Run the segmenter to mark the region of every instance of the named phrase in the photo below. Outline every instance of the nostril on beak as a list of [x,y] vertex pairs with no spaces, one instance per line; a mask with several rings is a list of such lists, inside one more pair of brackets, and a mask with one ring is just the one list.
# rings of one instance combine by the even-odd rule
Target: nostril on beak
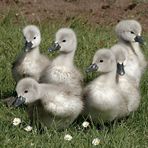
[[31,41],[30,42],[26,41],[25,43],[25,47],[24,48],[25,52],[31,51],[29,50],[31,49],[33,45]]
[[27,42],[27,47],[30,48],[31,48],[33,44],[31,43],[33,42]]
[[92,64],[84,71],[88,72],[86,73],[95,71],[99,68],[98,67],[95,63],[93,64]]
[[144,40],[142,36],[136,36],[134,40],[136,41],[134,42],[139,42],[141,44],[145,43],[144,42]]
[[52,48],[51,46],[48,50],[49,52],[59,50],[61,47],[58,42],[54,42],[52,46]]

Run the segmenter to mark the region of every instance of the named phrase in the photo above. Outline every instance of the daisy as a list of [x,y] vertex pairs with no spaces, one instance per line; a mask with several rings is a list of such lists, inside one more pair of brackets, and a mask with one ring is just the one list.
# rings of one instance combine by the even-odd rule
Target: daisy
[[21,119],[19,118],[14,118],[13,123],[14,126],[16,126],[20,124],[21,123]]
[[32,127],[28,125],[28,126],[24,128],[25,131],[30,132],[32,129]]
[[85,121],[82,123],[82,125],[85,129],[86,128],[89,126],[89,122]]
[[70,141],[71,139],[72,141],[72,136],[68,134],[64,136],[64,140]]
[[95,146],[100,144],[100,139],[99,138],[95,138],[94,140],[93,138],[92,144],[95,145]]

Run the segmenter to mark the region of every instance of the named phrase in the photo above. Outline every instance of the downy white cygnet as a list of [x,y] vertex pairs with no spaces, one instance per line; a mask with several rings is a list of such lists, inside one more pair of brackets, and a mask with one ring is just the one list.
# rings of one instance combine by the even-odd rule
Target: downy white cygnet
[[[129,113],[137,110],[139,106],[140,102],[140,93],[139,88],[136,83],[135,78],[134,80],[132,76],[131,76],[126,73],[125,65],[124,64],[126,60],[128,55],[126,54],[128,53],[126,53],[124,48],[120,46],[120,48],[114,48],[114,53],[116,58],[117,64],[117,80],[118,86],[124,95],[127,101],[127,104]],[[118,45],[115,46],[118,47]]]
[[[16,106],[18,106],[24,103],[28,105],[33,105],[36,101],[40,101],[39,106],[37,106],[38,116],[39,121],[48,127],[56,127],[57,129],[61,129],[66,128],[74,121],[81,112],[83,107],[83,103],[80,95],[74,95],[76,94],[72,92],[75,90],[72,90],[68,87],[63,85],[57,84],[59,85],[53,84],[39,84],[38,82],[31,78],[25,78],[21,80],[17,83],[16,90],[18,97],[14,104]],[[34,115],[29,115],[32,116]]]
[[114,120],[114,119],[123,117],[127,115],[128,115],[128,111],[127,104],[126,100],[124,96],[117,85],[116,78],[116,73],[117,69],[115,56],[114,56],[113,52],[109,49],[100,49],[95,53],[92,64],[87,70],[87,72],[96,71],[102,73],[98,77],[89,84],[88,84],[84,90],[84,98],[86,102],[86,112],[87,112],[91,115],[92,121],[97,122],[105,122]]
[[12,71],[13,76],[16,82],[18,82],[21,78],[26,77],[31,77],[38,81],[43,70],[45,70],[50,63],[49,59],[45,56],[40,53],[39,48],[39,47],[41,40],[40,30],[36,26],[32,25],[28,25],[23,29],[23,33],[25,41],[25,45],[22,52],[18,57],[13,64]]
[[140,79],[146,67],[147,63],[142,52],[140,48],[139,43],[143,43],[143,39],[141,36],[142,29],[140,23],[134,20],[124,20],[120,22],[119,22],[116,27],[115,30],[119,40],[117,44],[112,47],[111,50],[114,52],[116,52],[116,49],[120,49],[121,48],[125,50],[126,51],[124,51],[126,55],[126,59],[124,62],[124,67],[126,75],[128,75],[132,78],[135,79],[135,83],[139,86]]
[[77,87],[77,93],[79,94],[81,91],[81,83],[83,80],[81,73],[79,71],[74,64],[74,58],[75,52],[77,48],[77,40],[76,35],[72,29],[68,28],[62,28],[57,31],[55,39],[55,42],[52,48],[49,48],[50,53],[51,52],[57,50],[60,52],[58,56],[54,59],[53,60],[50,66],[44,71],[42,76],[40,82],[57,84],[61,83],[67,85],[73,89],[74,88],[76,89]]

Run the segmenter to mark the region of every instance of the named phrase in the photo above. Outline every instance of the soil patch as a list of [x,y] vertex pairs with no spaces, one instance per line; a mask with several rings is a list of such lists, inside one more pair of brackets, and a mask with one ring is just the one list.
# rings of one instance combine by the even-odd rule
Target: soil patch
[[[80,17],[84,18],[87,22],[91,24],[108,25],[114,25],[118,22],[123,19],[136,19],[142,24],[144,31],[148,32],[148,1],[146,0],[140,0],[140,2],[137,1],[139,0],[0,0],[0,12],[12,10],[10,9],[15,9],[17,10],[16,17],[20,15],[24,15],[28,20],[33,22],[37,20],[43,21],[50,20],[65,20],[65,21],[79,17]],[[0,19],[3,16],[1,15]]]

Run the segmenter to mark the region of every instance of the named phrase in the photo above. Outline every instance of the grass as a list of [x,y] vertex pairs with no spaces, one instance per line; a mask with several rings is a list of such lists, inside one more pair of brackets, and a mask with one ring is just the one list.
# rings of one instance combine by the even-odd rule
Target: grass
[[[125,119],[120,122],[115,122],[109,126],[104,126],[103,130],[96,130],[95,125],[85,130],[82,126],[83,118],[78,123],[74,123],[67,129],[63,131],[59,132],[53,129],[47,129],[42,133],[38,132],[35,126],[33,131],[28,133],[22,129],[29,123],[25,108],[7,108],[4,104],[0,103],[0,147],[3,148],[15,147],[18,148],[26,147],[61,148],[89,148],[94,147],[91,143],[93,139],[98,137],[101,141],[99,147],[106,148],[146,148],[148,144],[148,87],[148,69],[142,78],[140,87],[141,93],[141,104],[138,110],[134,113],[130,115],[128,119]],[[93,27],[85,23],[79,19],[74,19],[76,20],[71,20],[65,23],[61,22],[38,22],[36,23],[40,28],[42,35],[41,51],[49,56],[49,58],[56,56],[56,54],[49,54],[47,50],[51,44],[54,39],[54,35],[57,30],[61,27],[72,27],[77,34],[78,40],[78,47],[75,58],[75,64],[80,68],[83,73],[85,77],[85,82],[89,81],[95,77],[95,75],[86,75],[84,72],[85,67],[89,65],[95,52],[97,48],[110,47],[116,42],[116,38],[113,31],[113,28],[109,27],[103,27],[99,26]],[[27,23],[25,19],[21,20],[16,20],[12,11],[0,22],[0,88],[0,99],[2,99],[13,94],[16,85],[12,77],[11,72],[11,64],[19,53],[23,45],[23,39],[21,31],[22,29]],[[21,118],[23,122],[20,126],[16,127],[12,125],[12,120],[16,117]],[[74,138],[70,141],[64,141],[64,134],[71,134]],[[148,49],[144,45],[143,50],[148,59]],[[144,34],[144,36],[148,42],[148,32]]]

